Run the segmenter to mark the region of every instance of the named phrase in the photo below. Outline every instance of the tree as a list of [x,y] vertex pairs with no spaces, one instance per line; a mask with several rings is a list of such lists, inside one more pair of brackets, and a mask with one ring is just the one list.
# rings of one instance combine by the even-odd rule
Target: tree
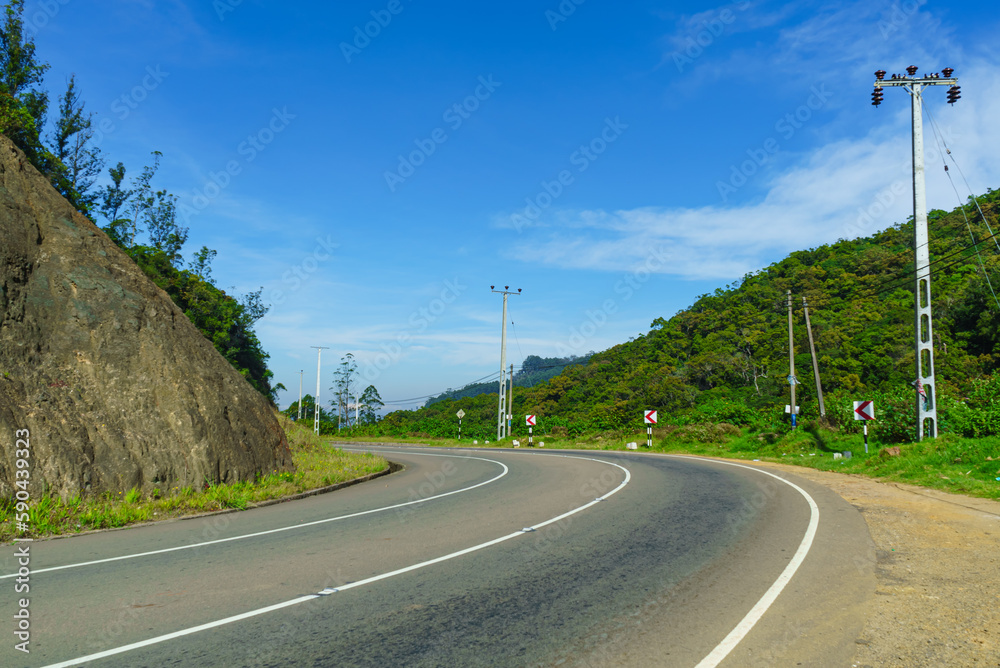
[[138,235],[145,231],[152,247],[165,253],[171,264],[176,265],[182,262],[181,250],[188,237],[188,229],[177,224],[176,197],[165,190],[154,191],[151,182],[157,171],[162,152],[153,151],[154,160],[152,165],[144,167],[138,178],[134,179],[128,188],[123,187],[126,171],[122,162],[109,169],[112,184],[105,186],[100,195],[99,211],[109,222],[104,229],[112,239],[127,251],[134,252]]
[[24,34],[23,14],[24,0],[10,0],[6,6],[3,24],[0,28],[0,130],[12,140],[27,156],[34,166],[47,176],[52,175],[55,158],[43,145],[40,138],[40,132],[45,122],[48,104],[48,94],[40,88],[49,65],[36,60],[34,42]]
[[55,125],[55,133],[52,139],[56,163],[52,179],[55,188],[84,215],[90,216],[99,196],[98,192],[90,191],[96,178],[101,172],[104,162],[99,149],[91,144],[93,139],[92,114],[86,114],[73,75],[68,82],[66,93],[60,97],[59,116]]
[[134,182],[130,191],[130,197],[125,203],[125,230],[127,237],[127,248],[134,248],[136,237],[141,230],[140,226],[146,217],[146,212],[153,207],[156,201],[150,182],[159,166],[159,159],[162,154],[158,151],[153,151],[154,161],[152,166],[145,166],[141,174]]
[[342,359],[334,374],[335,384],[330,388],[335,394],[334,399],[338,414],[341,418],[341,423],[350,425],[349,405],[353,389],[354,378],[358,375],[357,366],[352,353],[347,353]]
[[144,222],[149,234],[150,241],[154,247],[165,252],[173,265],[181,261],[180,251],[188,237],[189,228],[180,226],[176,223],[176,203],[177,197],[162,190],[155,193],[152,205],[146,208],[143,213]]
[[362,393],[360,399],[360,413],[361,421],[366,424],[372,424],[378,421],[380,411],[384,405],[378,391],[373,385],[369,385]]
[[[307,394],[302,397],[302,421],[311,423],[314,419],[315,401],[314,396]],[[282,413],[294,420],[298,417],[299,401],[295,401]],[[321,410],[321,421],[328,419],[327,411]]]
[[125,232],[128,221],[119,217],[132,194],[131,190],[126,189],[122,186],[126,172],[126,170],[122,162],[118,162],[116,166],[108,169],[113,184],[104,187],[100,194],[99,212],[108,220],[108,225],[103,228],[110,238],[122,247],[126,248],[126,239]]
[[203,246],[192,258],[190,271],[206,282],[214,285],[214,281],[212,278],[211,262],[217,256],[217,251]]

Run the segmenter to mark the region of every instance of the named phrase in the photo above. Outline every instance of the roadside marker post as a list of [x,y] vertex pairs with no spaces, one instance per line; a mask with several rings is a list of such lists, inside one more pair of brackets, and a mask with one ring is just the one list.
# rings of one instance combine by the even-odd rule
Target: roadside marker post
[[527,415],[525,421],[528,428],[529,437],[528,446],[533,448],[532,429],[536,422],[536,415]]
[[461,440],[461,429],[462,419],[465,415],[464,410],[460,409],[456,414],[458,418],[458,440]]
[[647,426],[647,447],[652,448],[652,425],[657,423],[657,410],[649,410],[644,412],[644,421]]
[[864,420],[864,441],[866,455],[869,451],[868,444],[868,421],[875,420],[875,407],[873,401],[854,401],[854,420]]

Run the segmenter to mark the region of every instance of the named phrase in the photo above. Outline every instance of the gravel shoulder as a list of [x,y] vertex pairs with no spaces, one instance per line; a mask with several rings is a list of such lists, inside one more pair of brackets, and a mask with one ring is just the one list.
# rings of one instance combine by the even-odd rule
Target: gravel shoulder
[[762,467],[781,470],[828,487],[856,507],[864,517],[876,547],[876,588],[851,666],[857,668],[944,666],[1000,666],[1000,502],[951,494],[903,484],[882,482],[867,478],[779,464],[761,463]]

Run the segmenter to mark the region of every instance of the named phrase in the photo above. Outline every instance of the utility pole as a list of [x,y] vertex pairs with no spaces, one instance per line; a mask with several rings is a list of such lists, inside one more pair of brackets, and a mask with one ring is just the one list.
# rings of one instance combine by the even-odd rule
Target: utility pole
[[498,407],[497,440],[500,440],[505,437],[506,413],[506,333],[507,311],[507,299],[509,295],[516,295],[521,293],[520,287],[516,293],[508,291],[510,286],[504,286],[504,290],[496,290],[495,286],[491,285],[491,292],[503,294],[503,308],[502,321],[500,371]]
[[791,424],[793,429],[796,428],[796,417],[797,413],[796,408],[796,385],[797,381],[795,376],[794,357],[793,326],[793,315],[791,291],[787,290],[788,320],[789,352],[789,374],[788,379],[790,386],[790,396],[791,402],[790,406]]
[[314,346],[310,347],[317,349],[317,380],[316,395],[314,401],[314,433],[319,436],[320,422],[320,387],[321,381],[321,353],[322,349],[328,349],[328,347]]
[[510,371],[509,376],[510,380],[510,384],[508,392],[508,406],[506,426],[507,430],[506,435],[510,436],[511,429],[513,397],[513,364],[510,364]]
[[820,417],[824,418],[826,413],[819,371],[818,364],[810,322],[807,302],[805,297],[802,298],[804,311],[814,375],[815,382],[817,388]]
[[303,378],[304,370],[300,370],[300,382],[298,408],[297,421],[301,420],[302,416],[302,400]]
[[927,226],[923,139],[922,126],[922,87],[927,86],[950,85],[947,97],[949,104],[953,104],[961,97],[957,78],[952,78],[953,68],[944,68],[941,72],[916,78],[917,66],[908,66],[906,76],[894,74],[887,80],[885,70],[877,71],[871,103],[877,107],[882,103],[883,86],[903,87],[911,96],[915,266],[915,346],[917,429],[917,441],[922,440],[925,434],[934,439],[938,434],[936,407],[931,308],[931,285],[929,253],[929,238]]

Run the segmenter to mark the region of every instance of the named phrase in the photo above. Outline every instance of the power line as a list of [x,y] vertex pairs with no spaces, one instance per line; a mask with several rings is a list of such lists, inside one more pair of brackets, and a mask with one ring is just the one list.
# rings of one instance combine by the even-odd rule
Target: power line
[[[450,388],[439,392],[409,399],[399,400],[383,400],[384,405],[397,404],[405,404],[437,397],[449,392]],[[543,365],[530,367],[533,370],[539,370],[566,367],[576,364],[582,364],[587,358],[578,358],[578,359],[558,364]],[[499,371],[495,371],[490,374],[481,378],[465,384],[456,391],[461,391],[461,390],[478,383],[487,383],[492,381],[498,377]],[[526,367],[523,365],[514,365],[515,369],[522,370]],[[454,392],[457,390],[450,390]]]
[[[971,239],[976,247],[976,253],[979,264],[994,300],[1000,311],[1000,304],[988,273],[983,262],[969,219],[965,212],[964,204],[950,173],[945,156],[950,156],[957,169],[962,173],[944,140],[943,133],[940,133],[936,123],[928,108],[927,110],[935,137],[941,150],[942,163],[946,174],[958,201]],[[975,197],[970,188],[970,195],[992,235],[992,230]],[[994,239],[999,252],[1000,250],[1000,243]],[[968,183],[966,179],[966,187]]]
[[[386,400],[382,402],[387,405],[392,404],[404,404],[436,397],[447,392],[447,389],[445,391],[404,400]],[[490,374],[474,381],[465,384],[462,388],[482,382],[489,382],[498,376],[499,372],[495,371]]]

